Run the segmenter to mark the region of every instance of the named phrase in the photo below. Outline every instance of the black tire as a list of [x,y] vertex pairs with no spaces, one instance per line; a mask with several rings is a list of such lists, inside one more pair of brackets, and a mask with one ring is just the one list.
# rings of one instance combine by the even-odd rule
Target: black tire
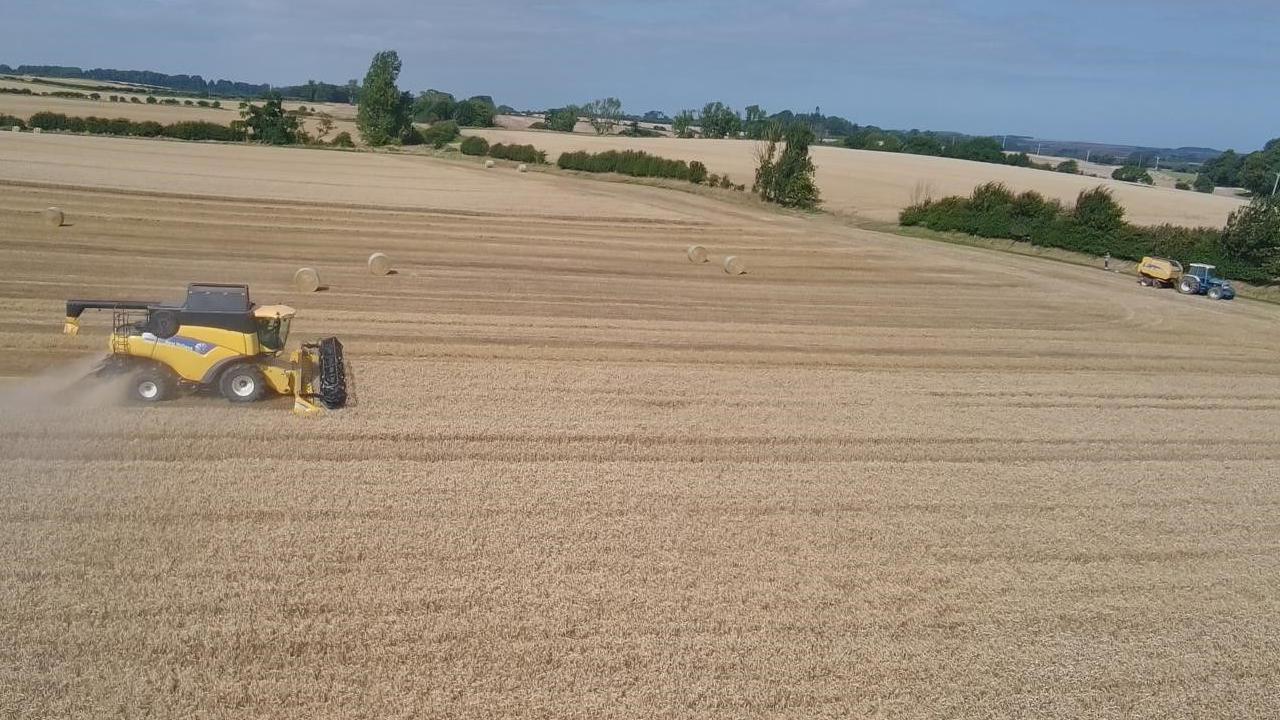
[[1193,276],[1184,276],[1179,283],[1178,288],[1179,292],[1186,294],[1197,294],[1199,289],[1199,280]]
[[128,394],[129,399],[135,402],[151,404],[164,401],[173,398],[177,389],[177,383],[173,373],[163,366],[147,366],[132,374],[129,379]]
[[254,402],[262,399],[266,391],[265,379],[260,368],[253,363],[236,363],[225,370],[220,377],[219,388],[221,394],[231,402]]
[[1222,299],[1223,294],[1220,287],[1213,287],[1208,290],[1207,295],[1209,299],[1218,300]]
[[156,310],[151,313],[150,319],[148,325],[151,332],[159,338],[166,339],[175,336],[180,328],[180,323],[177,312],[170,310]]

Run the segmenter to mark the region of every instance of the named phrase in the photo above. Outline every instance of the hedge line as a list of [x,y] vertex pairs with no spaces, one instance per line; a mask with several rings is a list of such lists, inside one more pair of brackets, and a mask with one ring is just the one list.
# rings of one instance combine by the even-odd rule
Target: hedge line
[[538,149],[531,145],[505,145],[500,142],[489,147],[488,153],[490,157],[534,164],[546,164],[546,152]]
[[941,231],[959,231],[983,237],[1026,241],[1034,245],[1060,248],[1098,256],[1108,253],[1118,258],[1136,261],[1147,255],[1175,258],[1183,262],[1201,262],[1216,265],[1223,275],[1248,282],[1265,283],[1272,279],[1261,266],[1235,257],[1225,248],[1223,230],[1206,227],[1191,228],[1171,225],[1137,226],[1123,221],[1124,210],[1104,186],[1081,192],[1074,207],[1067,208],[1057,200],[1049,200],[1033,190],[1016,195],[1001,183],[989,183],[977,186],[969,197],[957,196],[925,201],[902,210],[898,221],[905,226],[922,226]]
[[27,125],[41,130],[128,136],[151,137],[161,136],[186,140],[213,140],[230,141],[243,140],[246,136],[243,130],[225,125],[203,121],[183,121],[166,125],[153,121],[134,121],[124,118],[76,117],[54,112],[40,112],[32,115]]
[[687,163],[682,160],[674,160],[651,155],[643,151],[619,151],[611,150],[594,154],[583,151],[561,153],[556,164],[561,168],[595,173],[612,172],[638,177],[658,177],[678,179],[700,184],[707,179],[707,167],[699,161]]

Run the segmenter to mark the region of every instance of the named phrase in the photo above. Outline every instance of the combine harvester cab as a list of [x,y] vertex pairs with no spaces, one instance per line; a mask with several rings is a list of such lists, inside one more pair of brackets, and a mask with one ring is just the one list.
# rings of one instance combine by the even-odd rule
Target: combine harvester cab
[[257,306],[250,301],[248,286],[205,283],[188,285],[186,300],[180,305],[148,301],[93,300],[71,300],[66,303],[65,334],[78,334],[80,317],[86,309],[112,310],[113,322],[108,355],[96,373],[130,375],[129,396],[139,402],[157,402],[172,398],[183,389],[200,389],[218,392],[233,403],[257,401],[270,393],[294,396],[294,411],[305,416],[344,406],[348,399],[343,345],[332,337],[303,345],[283,359],[290,324],[297,311],[285,305]]
[[1205,295],[1212,299],[1232,300],[1236,294],[1234,288],[1229,281],[1215,274],[1216,266],[1198,263],[1192,263],[1187,272],[1183,274],[1178,284],[1178,291],[1184,294],[1192,294]]

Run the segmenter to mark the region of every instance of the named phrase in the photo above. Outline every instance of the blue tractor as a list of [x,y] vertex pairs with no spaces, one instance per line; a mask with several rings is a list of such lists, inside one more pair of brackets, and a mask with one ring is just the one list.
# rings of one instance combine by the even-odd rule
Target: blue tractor
[[1191,294],[1206,295],[1211,299],[1232,300],[1235,296],[1235,290],[1227,279],[1214,275],[1215,266],[1197,263],[1191,263],[1187,272],[1181,276],[1178,285],[1178,291],[1184,294]]

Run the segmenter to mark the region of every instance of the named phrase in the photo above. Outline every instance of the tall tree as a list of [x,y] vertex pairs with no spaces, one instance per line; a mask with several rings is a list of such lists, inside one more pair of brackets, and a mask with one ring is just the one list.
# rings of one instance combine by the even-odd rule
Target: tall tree
[[[814,208],[820,203],[819,193],[814,179],[815,167],[809,155],[809,147],[815,138],[811,128],[799,122],[795,122],[783,128],[779,123],[772,123],[765,133],[768,143],[766,147],[757,151],[758,164],[753,188],[764,200],[791,207]],[[778,152],[779,141],[786,142],[779,156]]]
[[692,127],[695,122],[695,118],[694,113],[690,110],[682,110],[673,118],[673,131],[678,137],[685,138],[693,137],[693,132]]
[[594,100],[583,107],[594,130],[600,135],[609,134],[622,118],[622,102],[613,96],[601,99]]
[[389,50],[377,53],[372,61],[361,88],[357,117],[357,125],[366,143],[372,146],[385,145],[397,139],[410,127],[409,112],[412,99],[398,89],[396,82],[401,69],[401,62],[396,52]]

